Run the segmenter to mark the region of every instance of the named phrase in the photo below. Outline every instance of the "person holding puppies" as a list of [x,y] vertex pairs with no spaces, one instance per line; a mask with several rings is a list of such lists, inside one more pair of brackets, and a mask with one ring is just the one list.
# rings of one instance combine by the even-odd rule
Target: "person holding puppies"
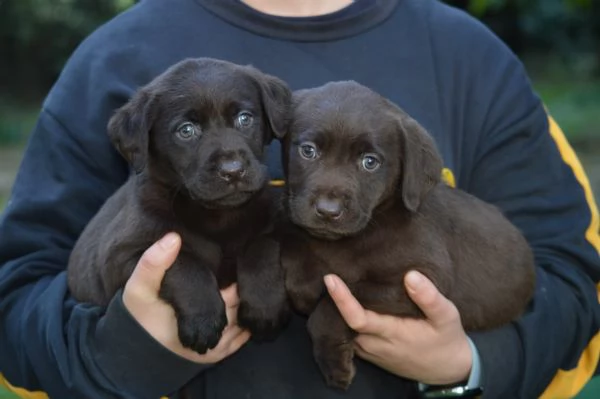
[[[122,293],[113,296],[107,308],[76,302],[68,290],[65,265],[81,231],[106,200],[123,184],[131,172],[106,135],[107,120],[140,88],[175,63],[190,57],[211,57],[254,67],[282,79],[294,90],[319,86],[329,81],[354,80],[378,92],[403,108],[433,136],[443,157],[446,182],[497,206],[522,232],[534,251],[536,266],[536,292],[526,313],[515,322],[484,332],[466,333],[455,305],[442,295],[430,281],[417,272],[407,272],[404,281],[409,296],[427,317],[423,320],[405,319],[366,311],[337,275],[327,275],[323,281],[342,316],[358,334],[354,341],[358,356],[356,377],[344,396],[350,398],[440,397],[448,387],[472,393],[482,389],[484,398],[571,398],[598,371],[600,312],[597,283],[600,279],[598,213],[585,173],[561,131],[533,91],[521,62],[492,34],[473,18],[436,0],[223,1],[193,0],[144,0],[98,29],[76,49],[45,101],[0,225],[0,384],[24,395],[57,398],[154,398],[170,395],[195,377],[194,398],[335,398],[341,393],[326,386],[312,357],[304,319],[296,315],[274,343],[255,343],[236,321],[239,299],[234,285],[221,290],[228,321],[217,347],[202,356],[180,345],[174,310],[159,299],[159,286],[182,246],[180,235],[166,234],[142,254]],[[281,185],[280,146],[275,141],[266,155],[274,185]]]

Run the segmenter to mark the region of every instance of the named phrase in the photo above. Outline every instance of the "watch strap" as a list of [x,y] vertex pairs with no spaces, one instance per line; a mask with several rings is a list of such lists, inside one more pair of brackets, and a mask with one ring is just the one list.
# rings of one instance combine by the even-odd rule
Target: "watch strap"
[[468,343],[470,347],[472,355],[472,365],[469,377],[466,384],[460,384],[449,386],[430,386],[425,384],[419,383],[419,392],[421,397],[430,399],[447,398],[476,398],[483,394],[482,379],[482,368],[479,354],[475,345],[471,339],[467,336]]

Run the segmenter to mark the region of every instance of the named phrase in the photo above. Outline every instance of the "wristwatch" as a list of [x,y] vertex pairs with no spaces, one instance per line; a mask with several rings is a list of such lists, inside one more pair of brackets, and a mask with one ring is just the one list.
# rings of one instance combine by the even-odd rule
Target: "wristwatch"
[[480,398],[483,393],[482,380],[482,369],[479,354],[476,347],[470,338],[467,337],[468,342],[472,352],[472,365],[470,374],[466,383],[460,383],[456,385],[446,386],[436,386],[419,383],[419,397],[426,399],[459,398]]

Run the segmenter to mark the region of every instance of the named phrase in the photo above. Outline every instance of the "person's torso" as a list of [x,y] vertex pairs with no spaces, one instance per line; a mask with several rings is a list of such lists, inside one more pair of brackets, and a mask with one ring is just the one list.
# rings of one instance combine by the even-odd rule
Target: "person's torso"
[[[293,90],[318,86],[329,81],[354,80],[378,92],[400,106],[427,129],[434,137],[447,167],[456,175],[461,166],[458,157],[462,139],[458,124],[446,119],[452,105],[447,86],[452,84],[450,77],[440,75],[440,68],[432,54],[431,37],[425,9],[436,5],[429,1],[389,0],[377,5],[388,10],[357,22],[363,25],[339,26],[347,31],[344,37],[329,37],[327,41],[316,40],[320,28],[313,26],[305,40],[299,32],[297,40],[284,40],[275,34],[239,27],[235,20],[236,15],[219,15],[219,2],[209,2],[210,10],[201,5],[202,1],[186,0],[171,1],[167,6],[163,0],[145,0],[138,7],[120,18],[135,20],[123,23],[125,38],[137,46],[129,52],[137,55],[128,61],[127,67],[137,70],[130,78],[131,91],[144,84],[173,64],[187,57],[211,57],[254,66],[287,82]],[[349,390],[344,393],[327,388],[312,357],[312,350],[304,318],[296,317],[281,336],[275,342],[263,344],[248,343],[240,351],[206,371],[194,382],[195,396],[200,399],[233,398],[324,398],[356,398],[365,399],[403,398],[415,386],[367,362],[357,359],[357,374]],[[268,160],[272,179],[283,179],[279,143],[275,141],[269,148]],[[273,22],[274,31],[294,30],[294,26]],[[324,36],[332,36],[331,28],[323,26]]]

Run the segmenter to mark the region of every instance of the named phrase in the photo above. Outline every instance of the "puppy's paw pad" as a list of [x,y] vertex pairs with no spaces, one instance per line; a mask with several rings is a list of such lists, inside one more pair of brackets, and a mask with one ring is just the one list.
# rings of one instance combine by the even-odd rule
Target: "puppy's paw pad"
[[287,301],[274,306],[252,306],[249,302],[242,300],[238,309],[238,323],[242,328],[246,328],[252,333],[252,339],[258,342],[271,341],[275,339],[279,333],[287,324],[291,317],[291,310]]
[[178,322],[179,336],[181,342],[183,346],[191,349],[201,354],[205,354],[209,349],[213,349],[221,339],[222,333],[227,323],[227,318],[225,312],[216,312],[213,314],[202,314],[191,316],[180,317]]

